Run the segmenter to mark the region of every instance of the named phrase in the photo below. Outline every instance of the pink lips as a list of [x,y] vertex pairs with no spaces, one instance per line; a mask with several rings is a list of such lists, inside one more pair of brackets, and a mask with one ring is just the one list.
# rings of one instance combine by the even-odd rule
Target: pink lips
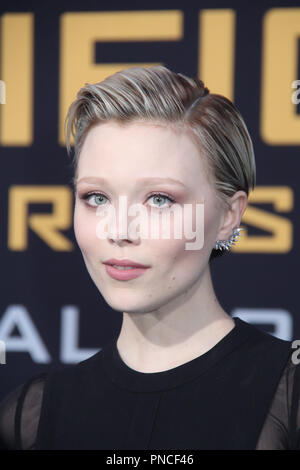
[[[108,275],[114,279],[119,280],[130,280],[138,277],[142,275],[149,267],[126,259],[120,260],[114,259],[110,259],[104,262],[106,271]],[[134,267],[133,269],[125,270],[119,270],[111,265],[128,266]]]
[[139,268],[146,268],[150,266],[146,266],[139,263],[137,263],[128,259],[119,260],[117,259],[112,258],[105,261],[102,263],[109,265],[128,266]]

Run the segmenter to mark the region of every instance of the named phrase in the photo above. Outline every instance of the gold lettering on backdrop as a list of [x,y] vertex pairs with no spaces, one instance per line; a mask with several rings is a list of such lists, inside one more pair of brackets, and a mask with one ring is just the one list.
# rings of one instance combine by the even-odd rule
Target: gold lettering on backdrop
[[216,93],[221,94],[234,101],[234,68],[235,46],[235,11],[231,9],[218,9],[212,10],[206,9],[199,12],[199,34],[198,38],[199,54],[199,64],[198,75],[209,89],[211,93]]
[[[8,249],[15,251],[23,251],[28,249],[28,230],[29,228],[34,232],[52,249],[56,251],[71,251],[74,245],[59,231],[69,229],[72,225],[72,190],[67,186],[54,186],[12,186],[9,190],[9,210],[8,233]],[[40,213],[38,214],[28,214],[28,206],[32,203],[50,203],[54,206],[51,214]]]
[[60,26],[60,40],[61,44],[60,57],[59,110],[59,143],[65,146],[64,129],[64,120],[69,106],[76,96],[77,91],[87,83],[99,82],[109,75],[128,67],[156,65],[160,62],[150,63],[141,62],[137,63],[118,63],[102,64],[94,62],[94,48],[96,41],[108,42],[115,42],[130,41],[134,42],[143,41],[180,41],[183,37],[183,12],[176,10],[160,10],[158,11],[75,12],[68,12],[61,15]]
[[[96,82],[117,71],[127,67],[153,65],[158,63],[128,63],[98,64],[94,62],[94,46],[96,41],[179,41],[183,39],[183,28],[184,12],[179,10],[164,10],[158,11],[66,12],[60,16],[59,113],[59,144],[65,145],[63,125],[68,106],[75,97],[77,90],[87,82]],[[297,70],[298,39],[300,34],[300,7],[288,8],[269,8],[262,20],[262,53],[260,130],[261,138],[270,145],[300,145],[300,117],[291,97],[294,91],[291,87],[293,82],[298,79]],[[11,12],[0,15],[0,78],[6,85],[6,105],[0,107],[0,146],[30,146],[33,140],[34,40],[34,13]],[[235,28],[236,11],[229,9],[205,9],[199,11],[199,33],[198,37],[199,55],[198,74],[213,92],[221,93],[234,101],[234,72]]]
[[298,50],[298,41],[300,34],[300,7],[296,8],[273,8],[267,11],[264,16],[263,21],[262,62],[261,113],[260,130],[262,139],[267,143],[271,145],[300,145],[300,115],[297,115],[297,108],[292,99],[292,94],[294,91],[291,87],[293,83],[297,78]]
[[[236,252],[261,253],[287,253],[292,249],[293,243],[293,225],[290,220],[280,215],[272,214],[265,210],[253,207],[251,203],[256,204],[271,203],[276,211],[281,212],[290,212],[293,208],[293,189],[287,186],[267,186],[269,187],[260,186],[253,191],[249,198],[249,204],[243,216],[241,225],[244,229],[238,243],[232,247],[232,251]],[[257,236],[252,235],[248,235],[246,227],[244,227],[243,222],[249,225],[272,233],[272,235]]]
[[0,107],[0,144],[3,146],[28,146],[32,144],[33,138],[33,56],[34,46],[33,42],[34,26],[34,17],[32,13],[5,13],[0,18],[0,29],[1,33],[0,48],[0,68],[1,78],[6,85],[6,100],[5,105]]

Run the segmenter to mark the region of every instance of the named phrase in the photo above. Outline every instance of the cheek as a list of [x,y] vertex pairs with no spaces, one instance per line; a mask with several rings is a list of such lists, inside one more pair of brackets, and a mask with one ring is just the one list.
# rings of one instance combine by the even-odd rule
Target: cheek
[[186,240],[171,240],[166,243],[161,243],[160,247],[156,251],[156,262],[159,269],[158,273],[161,273],[153,281],[154,286],[156,281],[166,296],[178,295],[189,290],[189,289],[201,276],[206,264],[203,254],[203,250],[193,251],[185,249]]
[[170,280],[174,281],[179,279],[188,278],[201,270],[201,259],[203,259],[203,249],[199,250],[186,250],[186,243],[191,241],[189,240],[174,240],[168,240],[168,243],[163,243],[157,248],[155,255],[156,260],[158,266],[161,266],[163,273],[167,279],[171,276]]
[[207,205],[201,204],[201,210],[197,211],[193,204],[193,210],[188,212],[186,216],[181,219],[183,224],[179,226],[180,238],[175,239],[174,232],[174,224],[172,224],[171,238],[167,240],[160,239],[159,243],[151,241],[151,250],[155,255],[157,264],[162,266],[165,265],[167,269],[178,268],[191,268],[194,266],[199,268],[199,263],[210,255],[211,247],[211,239],[213,238],[216,224],[215,212]]
[[92,221],[88,220],[89,219],[83,211],[77,206],[75,206],[74,217],[74,231],[77,242],[79,247],[80,247],[81,251],[85,252],[90,251],[95,244],[96,234],[96,228],[94,231]]
[[[214,242],[215,235],[218,219],[216,212],[207,206],[204,212],[204,219],[202,218],[199,225],[200,229],[203,230],[203,244],[202,248],[196,249],[186,249],[186,244],[192,244],[196,247],[196,239],[185,238],[181,239],[172,239],[165,242],[161,242],[155,251],[157,262],[162,268],[167,279],[173,284],[185,282],[188,283],[199,277],[206,266],[208,262]],[[196,228],[196,223],[193,227],[194,232]],[[202,236],[198,235],[200,240]]]

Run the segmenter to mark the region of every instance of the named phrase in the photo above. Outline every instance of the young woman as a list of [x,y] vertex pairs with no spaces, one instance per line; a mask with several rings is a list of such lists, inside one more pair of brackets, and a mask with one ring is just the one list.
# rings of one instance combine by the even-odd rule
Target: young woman
[[[8,448],[37,449],[282,449],[300,448],[297,435],[300,424],[299,401],[300,372],[293,361],[291,344],[263,332],[239,318],[233,318],[222,308],[215,294],[210,271],[211,259],[226,253],[239,237],[241,219],[247,205],[249,191],[255,188],[255,160],[251,139],[240,113],[227,98],[209,92],[202,82],[171,71],[161,65],[147,68],[132,68],[118,72],[101,82],[83,87],[70,107],[66,121],[67,145],[69,152],[71,135],[75,138],[74,175],[75,202],[74,225],[76,238],[91,278],[108,304],[124,314],[121,331],[109,344],[87,360],[30,378],[2,402],[0,416],[1,437]],[[139,229],[133,223],[134,207],[140,208]],[[197,243],[186,232],[191,227]],[[182,229],[181,236],[175,236],[175,227]],[[152,225],[158,230],[159,236],[153,236]]]

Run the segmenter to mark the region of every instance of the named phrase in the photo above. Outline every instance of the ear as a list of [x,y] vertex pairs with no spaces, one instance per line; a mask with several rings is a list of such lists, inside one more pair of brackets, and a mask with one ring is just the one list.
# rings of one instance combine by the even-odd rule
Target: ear
[[234,228],[239,227],[243,214],[247,207],[248,199],[246,192],[242,191],[237,191],[228,202],[229,204],[229,208],[227,207],[224,211],[217,237],[218,240],[228,240],[233,233]]

